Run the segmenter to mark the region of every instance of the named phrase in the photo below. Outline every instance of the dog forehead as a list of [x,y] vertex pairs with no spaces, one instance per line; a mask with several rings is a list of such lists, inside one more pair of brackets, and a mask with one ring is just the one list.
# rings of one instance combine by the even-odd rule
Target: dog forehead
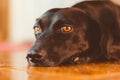
[[58,11],[61,12],[63,14],[69,14],[67,15],[74,13],[79,12],[77,13],[82,13],[86,14],[87,13],[83,10],[79,8],[72,7],[70,8],[65,8]]
[[40,22],[46,25],[49,25],[55,22],[56,22],[61,19],[65,19],[64,18],[61,13],[57,11],[58,12],[53,12],[47,11],[49,12],[44,13],[40,18],[39,17],[37,22],[42,21]]

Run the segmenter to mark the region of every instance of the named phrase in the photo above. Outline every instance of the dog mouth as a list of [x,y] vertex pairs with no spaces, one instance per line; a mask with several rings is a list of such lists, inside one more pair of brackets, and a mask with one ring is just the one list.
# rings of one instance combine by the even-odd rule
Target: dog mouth
[[74,64],[72,65],[77,64],[84,63],[89,61],[91,59],[88,57],[81,57],[76,54],[77,55],[74,55],[70,57],[65,59],[61,62],[56,62],[49,59],[33,58],[31,58],[27,56],[27,60],[30,66],[38,66],[49,67],[62,66],[69,65]]
[[30,66],[41,66],[46,67],[50,66],[53,67],[58,65],[56,64],[54,64],[56,63],[47,59],[34,58],[27,57],[27,60]]

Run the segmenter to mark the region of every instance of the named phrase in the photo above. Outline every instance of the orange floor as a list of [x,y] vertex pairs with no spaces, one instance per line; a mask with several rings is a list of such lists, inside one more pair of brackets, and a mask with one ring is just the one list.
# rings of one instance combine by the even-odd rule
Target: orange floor
[[87,64],[83,64],[74,66],[54,67],[36,67],[28,66],[26,59],[26,56],[27,50],[24,50],[20,51],[16,51],[8,52],[10,51],[2,52],[0,54],[0,80],[120,80],[120,62],[114,63],[99,63],[93,64],[95,63]]

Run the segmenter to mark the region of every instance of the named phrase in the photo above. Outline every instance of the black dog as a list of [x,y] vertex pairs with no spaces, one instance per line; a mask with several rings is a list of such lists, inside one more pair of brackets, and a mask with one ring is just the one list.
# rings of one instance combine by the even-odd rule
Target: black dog
[[69,8],[60,8],[52,9],[46,12],[42,17],[37,19],[34,28],[36,38],[36,42],[35,43],[28,53],[27,58],[30,65],[37,66],[57,66],[75,63],[79,63],[94,62],[110,60],[120,60],[120,6],[117,5],[113,3],[108,0],[101,1],[97,0],[98,1],[85,1],[77,4]]

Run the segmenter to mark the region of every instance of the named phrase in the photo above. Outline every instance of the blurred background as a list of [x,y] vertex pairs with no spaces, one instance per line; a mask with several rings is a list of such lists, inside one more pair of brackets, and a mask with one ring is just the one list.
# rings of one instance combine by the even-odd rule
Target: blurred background
[[[29,47],[35,39],[34,36],[33,29],[32,29],[35,22],[36,18],[40,17],[43,13],[49,9],[53,8],[57,8],[68,7],[72,5],[73,5],[78,2],[82,1],[84,0],[0,0],[0,50],[5,50],[9,49],[10,51],[12,48],[16,49],[14,48],[19,48],[19,46],[23,45]],[[119,0],[112,0],[115,2],[119,4],[120,2]]]

